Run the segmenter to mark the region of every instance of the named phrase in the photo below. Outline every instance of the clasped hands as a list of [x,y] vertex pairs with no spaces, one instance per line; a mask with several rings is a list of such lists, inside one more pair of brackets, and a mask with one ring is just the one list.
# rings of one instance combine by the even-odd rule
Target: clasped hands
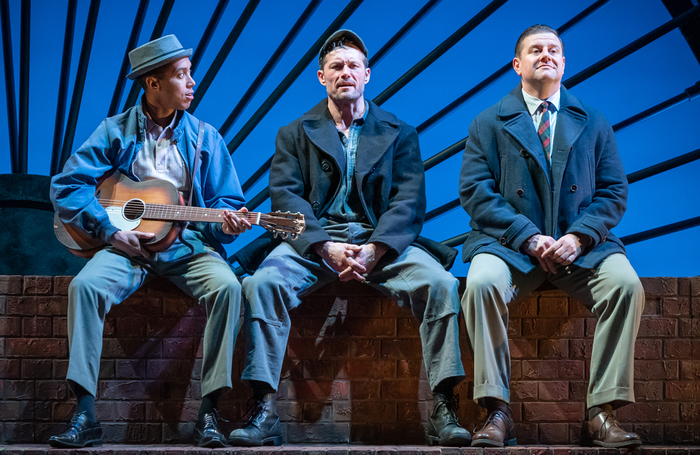
[[339,279],[342,281],[356,280],[361,282],[366,280],[365,276],[370,273],[387,250],[386,245],[372,243],[360,245],[338,242],[326,241],[314,245],[315,251],[326,263],[330,267],[334,270],[339,273]]
[[567,234],[556,240],[549,236],[539,234],[535,234],[527,239],[522,246],[522,250],[529,255],[536,258],[545,272],[549,272],[556,274],[558,265],[567,266],[574,262],[586,245],[582,245],[582,240],[588,244],[587,238],[582,235],[580,237],[574,234]]
[[[149,251],[143,247],[142,243],[152,239],[156,234],[137,231],[127,231],[119,230],[110,237],[109,242],[114,248],[126,254],[130,257],[141,257],[148,258],[150,255]],[[238,235],[253,227],[245,218],[239,218],[231,211],[225,210],[223,213],[224,218],[222,228],[224,233],[230,235]],[[249,211],[244,207],[239,211],[245,213]]]

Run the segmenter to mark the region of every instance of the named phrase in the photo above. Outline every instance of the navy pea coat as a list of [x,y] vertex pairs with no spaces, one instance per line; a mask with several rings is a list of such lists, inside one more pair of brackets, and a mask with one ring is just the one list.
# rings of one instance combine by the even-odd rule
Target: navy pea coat
[[544,234],[557,239],[568,233],[576,232],[588,235],[592,241],[573,264],[591,269],[612,253],[624,253],[623,243],[609,231],[619,223],[625,211],[628,185],[610,124],[601,113],[585,105],[562,87],[553,146],[551,174],[546,163],[542,146],[522,95],[520,83],[514,90],[474,119],[469,129],[469,136],[463,157],[459,188],[461,204],[471,218],[471,229],[463,246],[463,260],[468,263],[477,253],[489,253],[500,257],[510,265],[526,273],[536,267],[537,261],[519,250],[527,238],[535,234]]

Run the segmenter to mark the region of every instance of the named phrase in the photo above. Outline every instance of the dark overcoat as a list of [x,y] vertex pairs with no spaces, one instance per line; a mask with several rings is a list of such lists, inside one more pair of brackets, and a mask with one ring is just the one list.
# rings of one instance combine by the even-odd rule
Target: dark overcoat
[[588,235],[592,242],[573,264],[585,268],[593,268],[610,254],[624,252],[622,242],[609,231],[619,223],[626,208],[628,184],[617,149],[613,131],[609,123],[601,113],[585,105],[562,87],[559,110],[554,133],[551,175],[548,170],[542,146],[523,98],[520,84],[513,91],[478,116],[470,125],[469,136],[463,158],[459,187],[461,204],[470,216],[472,229],[463,245],[463,260],[468,263],[477,253],[489,253],[499,256],[509,264],[526,273],[533,269],[537,263],[535,259],[519,251],[525,240],[535,234],[544,234],[557,239],[568,233],[576,232]]
[[[418,237],[423,225],[426,204],[424,173],[416,130],[368,100],[369,110],[360,134],[356,155],[355,180],[363,209],[374,230],[367,243],[380,242],[390,247],[388,255],[399,255],[410,245],[415,244],[431,253],[447,268],[452,264],[457,251],[443,245]],[[276,140],[276,151],[271,165],[269,185],[272,210],[298,212],[305,215],[306,230],[298,239],[289,243],[302,257],[314,254],[312,247],[315,243],[332,240],[319,221],[329,209],[345,178],[346,160],[337,129],[328,109],[328,100],[324,99],[303,116],[279,130]],[[254,270],[275,244],[267,235],[237,253],[235,257],[246,271]]]

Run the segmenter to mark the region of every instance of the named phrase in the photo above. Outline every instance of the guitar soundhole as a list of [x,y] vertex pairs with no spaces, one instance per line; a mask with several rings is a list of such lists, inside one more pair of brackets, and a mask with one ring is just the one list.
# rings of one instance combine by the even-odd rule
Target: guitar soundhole
[[123,211],[124,217],[128,220],[136,220],[140,219],[143,215],[145,210],[145,204],[142,200],[138,199],[129,200],[124,206]]

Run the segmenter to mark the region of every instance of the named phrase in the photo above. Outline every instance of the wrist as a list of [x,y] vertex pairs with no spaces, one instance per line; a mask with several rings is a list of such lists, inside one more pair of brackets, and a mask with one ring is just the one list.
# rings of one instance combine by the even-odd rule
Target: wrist
[[326,246],[329,242],[327,241],[322,241],[324,242],[319,242],[314,244],[313,246],[315,251],[317,255],[322,256],[325,250]]

